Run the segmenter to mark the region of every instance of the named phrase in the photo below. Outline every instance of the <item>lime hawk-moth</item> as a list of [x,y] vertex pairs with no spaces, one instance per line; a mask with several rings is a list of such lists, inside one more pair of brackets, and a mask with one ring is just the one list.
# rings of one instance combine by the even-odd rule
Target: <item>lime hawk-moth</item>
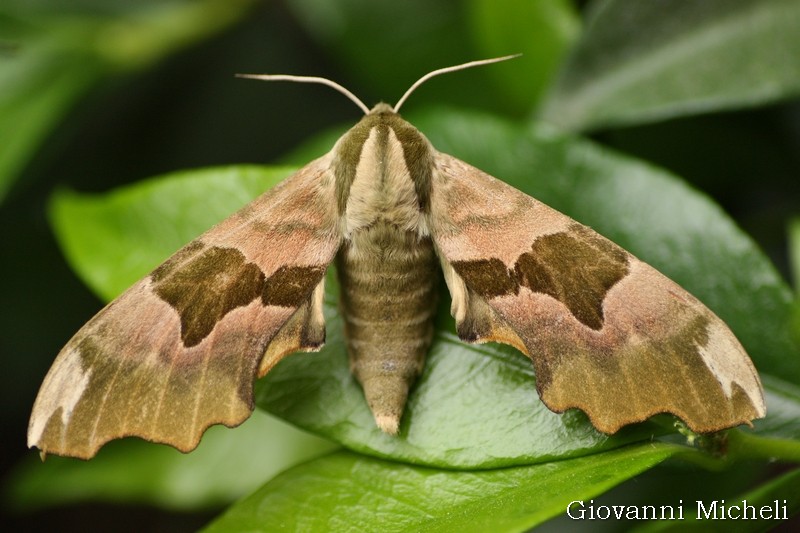
[[460,160],[436,150],[424,135],[397,113],[412,89],[435,74],[497,60],[488,60],[435,71],[418,81],[394,107],[381,103],[370,109],[341,87],[327,80],[286,76],[249,76],[258,78],[316,81],[337,87],[360,106],[366,115],[329,151],[187,245],[99,312],[62,349],[42,385],[30,420],[28,442],[45,453],[89,458],[110,439],[133,435],[188,451],[196,447],[203,432],[212,424],[239,425],[253,411],[253,382],[294,351],[317,351],[324,342],[323,296],[325,271],[335,262],[341,286],[341,303],[351,367],[381,430],[396,435],[410,387],[421,371],[432,339],[439,270],[443,272],[459,337],[468,342],[501,342],[515,347],[533,360],[539,396],[552,411],[581,408],[598,430],[609,433],[658,413],[673,413],[696,432],[718,431],[765,416],[762,385],[748,356],[729,328],[697,299],[650,266],[587,227]]

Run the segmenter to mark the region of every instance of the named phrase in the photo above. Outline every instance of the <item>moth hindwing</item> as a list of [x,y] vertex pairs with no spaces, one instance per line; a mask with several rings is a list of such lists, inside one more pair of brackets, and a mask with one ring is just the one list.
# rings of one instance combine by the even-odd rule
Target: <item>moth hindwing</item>
[[29,444],[49,453],[89,458],[110,439],[133,435],[190,451],[210,424],[238,425],[253,411],[253,382],[291,352],[319,350],[326,336],[322,308],[325,271],[335,260],[341,286],[341,303],[351,367],[381,430],[396,435],[410,387],[421,371],[432,340],[439,268],[443,271],[459,336],[467,342],[500,342],[514,346],[533,360],[540,398],[554,411],[581,408],[598,430],[608,433],[661,412],[677,414],[695,432],[712,432],[765,416],[762,387],[751,361],[729,328],[699,301],[662,274],[594,231],[464,162],[436,150],[421,133],[386,104],[377,105],[335,144],[334,148],[193,241],[99,312],[63,348],[41,386],[29,424]]

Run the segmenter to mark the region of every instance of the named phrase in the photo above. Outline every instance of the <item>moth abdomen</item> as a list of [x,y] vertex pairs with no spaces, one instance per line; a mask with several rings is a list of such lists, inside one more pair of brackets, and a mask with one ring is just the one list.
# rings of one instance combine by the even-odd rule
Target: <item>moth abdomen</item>
[[400,229],[384,221],[378,221],[372,226],[363,229],[354,235],[352,240],[344,245],[337,258],[337,266],[341,289],[341,304],[344,320],[351,370],[362,386],[369,406],[379,427],[390,435],[397,433],[409,388],[421,371],[433,337],[433,320],[437,295],[438,264],[430,238],[419,238],[416,233]]

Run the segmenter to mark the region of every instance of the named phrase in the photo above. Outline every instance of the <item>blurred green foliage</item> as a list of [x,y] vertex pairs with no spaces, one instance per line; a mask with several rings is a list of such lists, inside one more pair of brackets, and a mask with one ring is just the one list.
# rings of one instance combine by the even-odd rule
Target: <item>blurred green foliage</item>
[[[120,529],[140,530],[149,518],[124,519],[128,503],[187,510],[230,508],[210,528],[215,531],[268,530],[277,523],[306,529],[473,530],[519,531],[531,527],[582,526],[562,516],[569,500],[593,498],[608,504],[669,504],[681,499],[785,499],[797,494],[796,470],[779,476],[768,457],[796,464],[800,454],[800,304],[779,272],[797,271],[798,229],[788,222],[800,206],[800,114],[795,99],[800,92],[800,3],[790,0],[545,1],[357,0],[74,2],[7,0],[0,8],[0,185],[4,287],[0,348],[10,365],[0,395],[6,406],[4,469],[21,455],[25,424],[39,381],[62,344],[99,306],[62,260],[104,299],[110,299],[184,243],[288,174],[287,167],[262,166],[279,160],[301,164],[324,151],[359,115],[349,102],[325,88],[234,80],[235,72],[282,72],[332,77],[368,103],[394,101],[416,78],[433,69],[474,59],[523,52],[518,60],[437,78],[417,90],[403,111],[439,149],[466,160],[600,231],[681,283],[730,323],[763,375],[770,413],[751,430],[733,430],[723,459],[688,446],[663,416],[608,437],[597,433],[578,411],[556,416],[540,405],[529,361],[510,348],[490,345],[471,347],[458,342],[443,301],[436,344],[410,401],[402,438],[389,438],[374,429],[359,389],[349,376],[335,309],[335,282],[327,293],[329,342],[322,354],[289,357],[257,385],[258,405],[318,437],[259,416],[238,430],[212,429],[194,454],[186,456],[139,441],[111,443],[90,463],[25,457],[5,483],[7,505],[18,510],[7,518],[17,524],[101,526],[105,513]],[[68,503],[89,510],[82,518],[49,508]],[[592,529],[629,530],[635,523],[607,521]],[[96,501],[115,502],[114,509],[89,505]],[[734,222],[697,187],[734,215]],[[53,234],[44,223],[47,198]],[[786,227],[791,228],[792,254],[787,253]],[[198,525],[185,515],[184,529]]]

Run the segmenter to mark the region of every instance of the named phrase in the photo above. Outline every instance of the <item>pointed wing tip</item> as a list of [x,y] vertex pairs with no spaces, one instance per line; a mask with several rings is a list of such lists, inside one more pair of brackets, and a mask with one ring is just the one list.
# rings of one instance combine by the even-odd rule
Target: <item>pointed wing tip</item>
[[759,401],[757,403],[753,403],[754,414],[750,419],[750,421],[744,422],[752,426],[752,421],[765,418],[767,415],[767,408],[765,399],[763,395],[763,389],[760,393]]
[[27,449],[37,449],[40,457],[40,461],[44,462],[48,454],[48,452],[45,448],[41,443],[41,435],[34,435],[34,431],[32,422],[32,420],[28,430],[27,437]]
[[31,442],[30,437],[27,444],[28,449],[37,449],[41,462],[45,462],[48,452],[40,447],[38,442]]

